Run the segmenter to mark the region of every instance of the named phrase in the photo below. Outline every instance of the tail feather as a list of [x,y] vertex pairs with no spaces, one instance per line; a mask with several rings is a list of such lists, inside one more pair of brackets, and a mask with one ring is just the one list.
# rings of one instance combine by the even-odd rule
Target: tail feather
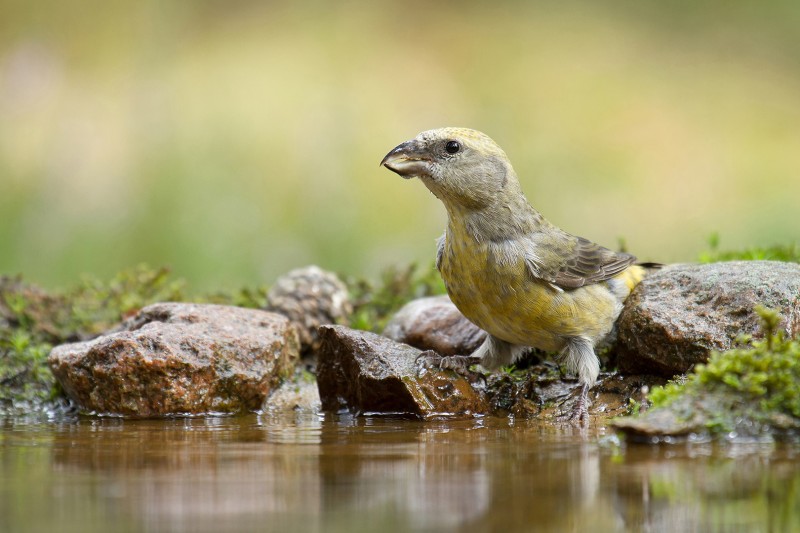
[[635,265],[640,266],[646,269],[659,269],[664,267],[665,265],[660,263],[654,262],[640,262]]

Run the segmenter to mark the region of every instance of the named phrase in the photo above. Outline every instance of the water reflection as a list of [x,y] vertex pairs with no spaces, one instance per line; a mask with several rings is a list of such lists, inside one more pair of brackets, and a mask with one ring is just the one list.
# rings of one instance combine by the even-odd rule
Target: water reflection
[[391,531],[414,530],[525,531],[790,531],[800,529],[800,467],[793,449],[720,449],[707,445],[661,447],[621,447],[601,429],[582,433],[569,428],[560,429],[500,419],[429,422],[396,419],[326,418],[308,414],[127,422],[119,419],[80,419],[52,425],[6,424],[0,431],[0,531],[53,530],[140,530],[207,531],[255,529],[270,531]]

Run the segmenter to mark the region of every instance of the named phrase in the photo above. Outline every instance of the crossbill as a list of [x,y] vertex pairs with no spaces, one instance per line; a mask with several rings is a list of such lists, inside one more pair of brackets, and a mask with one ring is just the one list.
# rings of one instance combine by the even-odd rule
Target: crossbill
[[405,178],[418,177],[445,206],[448,217],[447,227],[438,242],[436,264],[451,299],[464,316],[488,333],[485,342],[465,360],[491,370],[513,363],[531,347],[560,354],[567,369],[577,375],[582,388],[571,417],[584,421],[588,413],[588,391],[596,382],[600,368],[595,348],[611,331],[626,298],[654,264],[637,264],[634,255],[609,250],[586,239],[569,234],[549,222],[528,203],[507,155],[492,139],[478,131],[462,128],[442,128],[424,132],[391,150],[380,164]]

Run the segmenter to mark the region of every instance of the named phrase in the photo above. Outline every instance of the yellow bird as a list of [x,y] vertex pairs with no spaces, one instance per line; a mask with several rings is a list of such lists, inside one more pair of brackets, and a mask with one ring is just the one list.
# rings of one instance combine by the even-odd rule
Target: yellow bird
[[405,178],[419,177],[429,190],[442,201],[447,211],[448,221],[444,235],[439,239],[436,262],[450,297],[462,314],[488,333],[486,340],[471,356],[461,356],[462,364],[479,363],[489,371],[511,364],[531,346],[550,352],[560,352],[568,369],[576,374],[583,387],[572,417],[584,421],[588,414],[588,391],[596,382],[600,370],[594,347],[608,335],[621,311],[624,300],[655,264],[635,264],[636,258],[630,254],[611,251],[586,239],[569,234],[549,222],[528,203],[510,162],[503,150],[488,136],[476,130],[449,127],[424,132],[391,150],[380,164]]

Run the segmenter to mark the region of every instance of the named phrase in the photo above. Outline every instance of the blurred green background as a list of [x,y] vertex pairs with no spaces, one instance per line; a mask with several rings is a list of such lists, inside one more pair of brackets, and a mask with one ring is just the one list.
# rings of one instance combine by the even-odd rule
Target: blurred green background
[[377,165],[386,151],[424,129],[448,125],[474,127],[491,135],[509,154],[532,204],[564,229],[615,248],[621,237],[641,260],[694,261],[712,232],[719,232],[726,248],[793,242],[800,238],[797,210],[800,179],[800,2],[781,2],[475,2],[383,1],[360,2],[86,1],[0,1],[0,273],[18,274],[51,287],[69,284],[85,273],[106,276],[140,262],[169,266],[198,290],[269,282],[288,269],[311,263],[348,274],[372,276],[386,266],[413,261],[428,263],[445,222],[444,209],[419,182],[406,182]]

